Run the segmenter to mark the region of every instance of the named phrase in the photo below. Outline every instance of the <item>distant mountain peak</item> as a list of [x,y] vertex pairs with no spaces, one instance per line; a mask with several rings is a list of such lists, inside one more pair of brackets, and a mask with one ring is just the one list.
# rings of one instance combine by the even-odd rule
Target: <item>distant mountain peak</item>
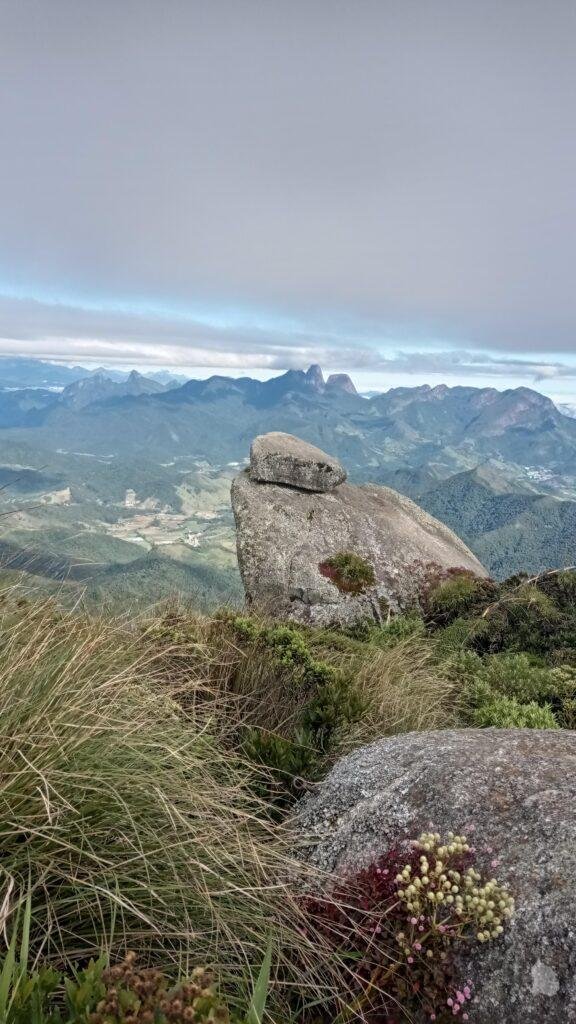
[[354,384],[348,374],[342,373],[335,373],[328,377],[325,385],[327,389],[332,389],[345,392],[350,394],[357,395],[358,393]]
[[325,383],[323,373],[321,367],[317,364],[312,364],[305,373],[305,381],[316,390],[320,391],[324,389]]

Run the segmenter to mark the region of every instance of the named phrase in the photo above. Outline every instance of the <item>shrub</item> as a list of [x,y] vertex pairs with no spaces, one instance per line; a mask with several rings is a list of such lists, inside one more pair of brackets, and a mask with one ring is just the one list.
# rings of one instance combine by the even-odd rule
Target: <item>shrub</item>
[[446,627],[437,630],[434,634],[434,644],[436,656],[442,661],[468,649],[475,650],[483,647],[489,631],[488,623],[482,618],[468,618],[458,617]]
[[487,699],[472,710],[470,717],[472,725],[479,727],[550,729],[558,729],[558,723],[550,706],[546,704],[542,706],[534,702],[522,704],[515,698],[494,695],[491,699]]
[[378,625],[371,623],[366,627],[364,635],[359,637],[368,643],[385,650],[390,649],[410,638],[425,638],[425,628],[422,618],[413,614],[395,616],[384,624]]
[[268,659],[277,672],[283,669],[285,683],[295,711],[290,717],[290,729],[285,733],[255,727],[249,728],[244,735],[243,749],[253,760],[270,768],[280,777],[281,787],[272,792],[268,787],[268,795],[283,804],[290,795],[293,782],[302,776],[313,777],[331,752],[341,730],[362,718],[364,705],[349,675],[314,655],[303,632],[293,627],[261,624],[242,617],[233,617],[226,620],[239,640],[248,643],[251,658]]
[[558,641],[559,635],[565,628],[564,617],[552,598],[536,585],[528,582],[514,585],[507,581],[502,587],[500,599],[486,609],[484,613],[489,629],[489,645],[487,649],[493,651],[501,651],[505,650],[522,651],[545,656]]
[[341,552],[320,563],[318,567],[321,574],[330,580],[341,592],[358,595],[364,592],[375,585],[376,579],[373,567],[362,557],[352,552]]
[[205,968],[196,968],[189,979],[176,983],[159,969],[137,967],[134,953],[128,953],[123,962],[109,967],[105,955],[90,961],[86,967],[61,975],[47,967],[34,972],[15,972],[7,992],[6,1005],[0,1018],[4,1024],[113,1024],[230,1024],[233,1020],[240,1023],[240,1017],[232,1017],[228,1008],[217,993],[212,976]]
[[471,571],[458,567],[446,569],[433,563],[427,565],[414,567],[418,581],[418,604],[426,621],[434,627],[444,626],[463,616],[478,615],[490,602],[495,600],[499,592],[498,585],[491,580],[475,576]]
[[[573,721],[576,692],[576,670],[568,665],[562,668],[547,665],[533,655],[505,653],[482,658],[473,652],[462,652],[445,664],[444,669],[450,678],[460,684],[461,700],[464,715],[471,724],[479,726],[488,725],[545,728],[570,725]],[[540,705],[542,715],[535,710]]]
[[538,703],[542,703],[559,698],[573,695],[576,691],[576,669],[568,667],[562,668],[551,668],[534,657],[525,653],[495,655],[484,660],[482,670],[482,677],[495,689],[507,695],[515,697],[522,702],[534,701]]

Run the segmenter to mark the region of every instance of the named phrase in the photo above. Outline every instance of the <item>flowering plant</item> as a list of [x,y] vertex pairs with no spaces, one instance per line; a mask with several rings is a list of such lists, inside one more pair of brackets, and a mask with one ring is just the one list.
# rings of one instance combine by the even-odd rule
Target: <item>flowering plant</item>
[[320,933],[347,966],[354,992],[353,1001],[335,1018],[339,1023],[356,1018],[375,1024],[396,1024],[405,1009],[407,1015],[416,1010],[426,1019],[439,1022],[455,1019],[468,1020],[473,990],[472,980],[458,981],[453,957],[459,945],[498,940],[514,911],[514,901],[507,888],[494,878],[485,879],[475,866],[475,851],[464,836],[448,833],[444,841],[439,833],[425,832],[415,841],[397,844],[368,868],[345,880],[325,899],[308,899],[306,907],[311,930]]

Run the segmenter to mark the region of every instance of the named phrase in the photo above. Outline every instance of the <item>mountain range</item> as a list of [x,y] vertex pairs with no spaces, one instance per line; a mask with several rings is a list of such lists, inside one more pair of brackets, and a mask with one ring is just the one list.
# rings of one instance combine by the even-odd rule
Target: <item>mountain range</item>
[[[110,380],[120,383],[126,380],[132,372],[102,367],[91,369],[43,360],[16,356],[17,357],[0,357],[0,389],[11,388],[42,388],[59,390],[77,381],[97,376],[103,376]],[[147,377],[164,384],[183,384],[187,378],[167,371],[153,371]]]
[[73,437],[76,448],[97,455],[110,452],[122,457],[146,452],[150,458],[160,460],[186,455],[220,464],[245,459],[253,436],[275,429],[296,434],[338,455],[358,477],[377,478],[382,467],[434,467],[450,472],[471,468],[489,458],[554,475],[576,474],[576,419],[563,414],[548,397],[524,387],[502,391],[492,388],[429,386],[394,388],[368,399],[359,395],[348,375],[341,374],[324,379],[320,366],[311,366],[307,371],[293,370],[264,382],[247,377],[235,379],[219,375],[168,387],[134,373],[122,382],[112,382],[101,372],[71,384],[60,393],[24,390],[2,393],[0,426],[18,432],[18,438],[48,450],[65,448]]
[[552,567],[565,567],[576,563],[576,501],[563,499],[552,493],[544,493],[534,485],[510,478],[506,466],[488,461],[473,469],[439,480],[401,471],[391,475],[390,484],[413,499],[426,510],[455,530],[496,577],[501,578],[520,572],[538,573]]
[[[33,500],[53,502],[40,516],[44,533],[35,537],[35,545],[49,542],[59,558],[97,550],[102,576],[120,592],[129,579],[147,579],[156,593],[161,572],[166,572],[165,584],[209,571],[216,557],[222,580],[229,579],[234,537],[226,498],[230,477],[247,458],[253,436],[275,429],[293,433],[340,457],[352,481],[382,483],[410,496],[458,532],[493,573],[500,577],[523,569],[532,572],[573,562],[576,548],[576,420],[535,390],[434,386],[392,388],[385,392],[362,397],[346,373],[325,378],[319,366],[289,371],[267,381],[219,376],[181,382],[174,377],[60,367],[34,360],[0,360],[0,484],[6,487],[5,500],[25,492]],[[12,529],[10,541],[15,551],[30,534]],[[168,518],[155,521],[152,509],[165,510]],[[26,530],[36,530],[34,517],[29,515]],[[45,499],[48,478],[54,479]]]

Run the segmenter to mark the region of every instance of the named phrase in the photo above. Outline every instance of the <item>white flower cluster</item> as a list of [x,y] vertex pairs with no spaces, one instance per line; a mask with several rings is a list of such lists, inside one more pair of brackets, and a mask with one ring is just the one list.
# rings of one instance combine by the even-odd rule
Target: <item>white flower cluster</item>
[[423,833],[415,845],[422,851],[417,868],[407,865],[395,878],[399,885],[398,896],[405,904],[408,912],[416,917],[423,915],[441,931],[467,925],[474,928],[478,941],[485,942],[502,934],[505,921],[511,917],[514,911],[514,901],[507,888],[493,879],[483,882],[481,874],[472,867],[460,871],[451,866],[455,859],[471,851],[465,836],[448,833],[447,840],[443,843],[438,833]]

